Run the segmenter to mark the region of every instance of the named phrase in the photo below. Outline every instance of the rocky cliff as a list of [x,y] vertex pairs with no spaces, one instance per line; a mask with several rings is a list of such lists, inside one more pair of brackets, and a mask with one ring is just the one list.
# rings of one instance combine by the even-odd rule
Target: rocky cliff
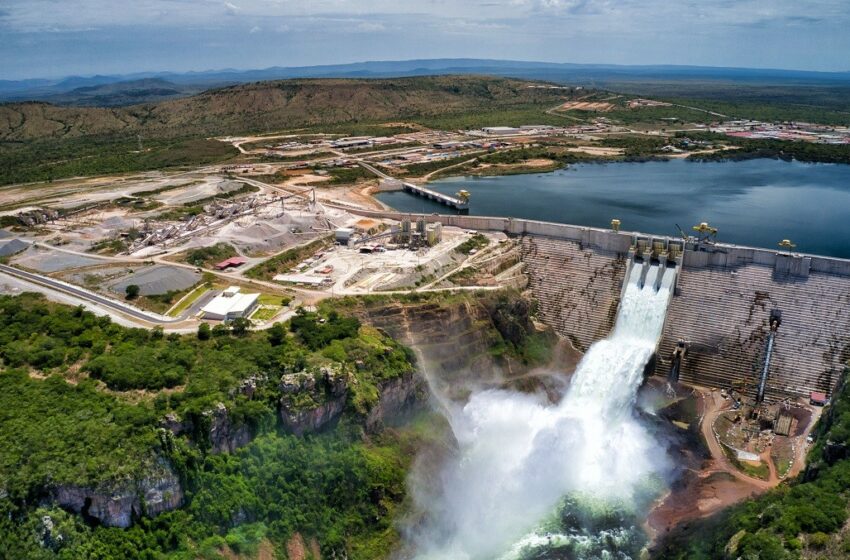
[[[346,409],[351,391],[351,384],[356,383],[355,377],[324,367],[315,373],[301,372],[284,375],[281,380],[280,389],[283,395],[280,402],[280,416],[283,426],[296,435],[319,431],[336,422]],[[426,401],[427,391],[423,381],[417,372],[412,371],[403,376],[378,383],[378,398],[365,415],[366,429],[374,431],[381,427],[386,420],[401,413],[418,403]]]
[[[465,398],[471,386],[499,385],[528,373],[536,364],[523,362],[515,352],[506,351],[506,347],[521,348],[531,334],[537,330],[531,319],[531,303],[516,292],[488,297],[458,297],[448,301],[396,302],[359,303],[353,311],[364,322],[383,330],[400,342],[415,349],[420,362],[419,367],[427,377],[432,389],[451,398]],[[557,338],[549,331],[545,331],[546,344],[554,347]]]
[[166,461],[160,459],[145,477],[137,481],[118,482],[93,488],[73,485],[61,485],[55,488],[52,497],[54,501],[64,508],[71,510],[106,526],[127,528],[132,525],[133,520],[143,515],[151,516],[180,507],[184,499],[183,489],[177,476]]

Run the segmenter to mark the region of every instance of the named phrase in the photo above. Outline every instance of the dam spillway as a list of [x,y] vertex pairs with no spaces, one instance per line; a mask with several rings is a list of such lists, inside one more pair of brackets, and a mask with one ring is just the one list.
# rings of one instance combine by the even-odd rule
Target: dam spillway
[[[824,259],[813,267],[808,258],[759,250],[735,251],[717,247],[712,251],[686,250],[661,336],[654,374],[667,377],[676,345],[685,340],[688,346],[687,359],[682,360],[678,374],[679,381],[708,387],[727,388],[736,385],[755,397],[770,328],[770,314],[775,308],[783,310],[783,328],[777,333],[764,400],[774,402],[785,399],[807,398],[812,391],[831,394],[842,373],[850,348],[850,277],[840,266],[847,261]],[[539,303],[541,318],[582,351],[612,330],[620,286],[626,273],[629,251],[599,248],[591,244],[545,236],[527,235],[522,238],[523,259],[527,267],[530,290]],[[766,252],[774,259],[763,260]]]
[[[586,546],[589,557],[596,551],[619,552],[609,529],[581,535],[569,530],[559,533],[547,519],[564,507],[566,496],[592,496],[598,503],[635,504],[649,479],[662,474],[669,465],[658,444],[633,411],[646,364],[657,348],[677,270],[647,263],[635,263],[631,268],[615,317],[615,326],[608,336],[591,344],[558,401],[509,389],[484,389],[473,392],[463,406],[446,410],[459,449],[457,456],[440,478],[443,492],[438,503],[428,503],[424,509],[439,513],[435,518],[419,527],[425,532],[417,539],[418,559],[513,560],[561,548],[577,552]],[[635,529],[626,525],[617,530],[628,534]],[[623,538],[631,546],[635,539]]]

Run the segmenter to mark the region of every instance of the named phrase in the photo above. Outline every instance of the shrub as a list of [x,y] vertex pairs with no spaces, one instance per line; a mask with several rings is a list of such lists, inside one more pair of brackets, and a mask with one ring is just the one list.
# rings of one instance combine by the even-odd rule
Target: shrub
[[125,291],[126,295],[126,299],[130,300],[138,297],[140,293],[140,286],[133,284],[131,284],[126,287]]
[[817,532],[808,536],[808,545],[813,548],[818,549],[823,549],[829,544],[830,540],[830,536],[822,532]]

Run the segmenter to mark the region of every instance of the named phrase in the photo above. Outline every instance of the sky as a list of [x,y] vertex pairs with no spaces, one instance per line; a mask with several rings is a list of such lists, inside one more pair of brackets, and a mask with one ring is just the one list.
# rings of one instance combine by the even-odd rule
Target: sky
[[850,0],[225,0],[0,0],[0,80],[74,75],[121,74],[143,71],[198,71],[229,68],[243,69],[427,58],[479,58],[601,64],[671,64],[840,71],[850,71]]

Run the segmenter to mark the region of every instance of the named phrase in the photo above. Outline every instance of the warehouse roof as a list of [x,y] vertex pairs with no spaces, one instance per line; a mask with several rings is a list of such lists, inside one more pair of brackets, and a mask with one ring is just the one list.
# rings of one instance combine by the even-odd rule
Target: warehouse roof
[[243,314],[254,305],[259,297],[259,293],[240,293],[239,288],[234,286],[229,288],[217,296],[202,308],[202,313],[220,317],[224,317],[234,314]]

